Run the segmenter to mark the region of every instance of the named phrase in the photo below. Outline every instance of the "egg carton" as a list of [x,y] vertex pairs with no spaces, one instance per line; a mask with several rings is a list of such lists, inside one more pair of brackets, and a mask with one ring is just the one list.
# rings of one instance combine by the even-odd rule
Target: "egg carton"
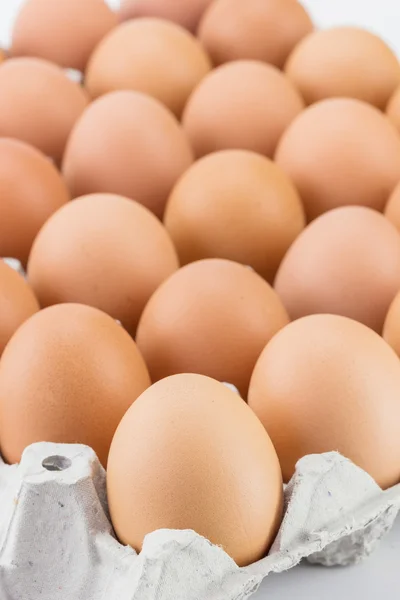
[[347,565],[355,563],[370,554],[393,524],[400,507],[400,484],[383,492],[370,476],[337,453],[307,456],[298,462],[295,475],[285,489],[284,517],[277,537],[267,557],[245,568],[239,568],[224,550],[192,531],[159,530],[148,535],[139,554],[129,547],[122,546],[115,537],[107,509],[105,472],[92,449],[82,445],[39,443],[27,447],[19,465],[7,465],[0,461],[0,600],[245,600],[253,594],[265,576],[292,568],[305,557],[311,562],[327,565]]
[[[19,465],[6,465],[0,460],[0,549],[0,600],[246,600],[257,590],[262,580],[271,573],[283,572],[295,566],[303,559],[326,566],[345,566],[357,563],[372,553],[382,538],[391,528],[400,509],[400,484],[384,492],[367,473],[336,452],[306,456],[298,462],[294,476],[285,488],[283,522],[267,558],[241,569],[223,550],[192,531],[159,530],[147,536],[140,554],[118,542],[113,531],[107,507],[105,472],[92,449],[82,445],[39,443],[26,448]],[[25,277],[24,271],[19,261],[7,257],[6,262]],[[237,393],[237,389],[229,383],[223,383]]]

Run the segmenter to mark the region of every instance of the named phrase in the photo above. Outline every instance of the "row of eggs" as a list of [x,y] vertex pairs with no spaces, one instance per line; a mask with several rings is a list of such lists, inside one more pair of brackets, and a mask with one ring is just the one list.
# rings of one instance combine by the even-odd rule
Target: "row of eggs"
[[[179,25],[154,17],[132,19],[116,26],[117,16],[100,0],[58,2],[56,11],[52,0],[28,0],[16,21],[10,59],[4,61],[0,70],[0,136],[20,139],[37,147],[62,167],[73,197],[94,192],[118,193],[136,199],[161,217],[172,186],[194,160],[214,151],[234,148],[254,151],[275,159],[290,174],[302,197],[308,220],[337,205],[358,202],[380,210],[397,174],[399,143],[385,117],[371,106],[387,111],[391,121],[399,125],[400,63],[387,45],[372,33],[349,27],[314,32],[303,8],[294,0],[251,0],[243,5],[235,0],[216,0],[209,5],[197,38]],[[221,58],[202,32],[209,20],[214,23],[219,45],[229,53]],[[49,61],[86,70],[83,86],[69,80],[62,69]],[[77,58],[63,59],[57,52],[75,53],[81,40],[91,47],[78,66]],[[248,36],[255,46],[266,44],[266,48],[251,51],[249,43],[237,44],[236,36]],[[109,16],[108,27],[101,26],[94,39],[97,11],[102,24],[105,10]],[[283,44],[286,49],[281,60],[269,54]],[[352,102],[320,102],[337,96],[352,98]],[[83,28],[75,40],[62,39],[76,31],[76,22]],[[193,0],[186,7],[201,12]],[[131,8],[142,14],[137,1]],[[78,20],[79,10],[87,16]],[[318,103],[304,111],[306,105]]]
[[[240,150],[229,150],[213,153],[196,162],[179,178],[168,199],[163,223],[142,204],[121,195],[109,193],[88,194],[70,201],[68,188],[55,167],[35,149],[20,141],[3,138],[0,142],[0,255],[19,259],[27,270],[29,281],[42,307],[61,302],[81,302],[98,307],[119,320],[133,336],[146,303],[164,280],[180,281],[173,273],[180,267],[204,259],[220,258],[237,262],[250,267],[264,279],[263,285],[273,284],[291,319],[314,313],[334,313],[354,318],[381,334],[388,309],[400,287],[400,186],[395,187],[395,168],[391,173],[392,183],[384,188],[381,169],[374,208],[386,209],[384,215],[368,206],[341,206],[323,213],[307,225],[302,199],[292,181],[279,165],[256,153]],[[354,197],[365,200],[372,191],[371,170],[360,173],[360,184],[368,186],[364,195],[361,191]],[[346,190],[337,179],[332,184],[332,195],[336,191],[344,199]],[[328,191],[313,198],[329,199]],[[353,103],[353,100],[330,100],[339,103]],[[369,146],[364,154],[374,158]],[[377,160],[388,163],[379,153]],[[354,183],[354,172],[347,173]]]
[[[145,85],[146,65],[155,67],[159,80],[170,77],[170,87],[178,88],[189,68],[196,74],[196,66],[209,61],[200,58],[202,45],[215,67],[233,60],[247,59],[262,61],[285,70],[299,88],[308,104],[329,96],[351,96],[370,102],[380,108],[384,108],[393,90],[399,83],[399,67],[397,59],[389,47],[377,37],[355,28],[340,28],[315,33],[313,23],[303,6],[295,0],[249,0],[244,3],[233,0],[188,0],[181,4],[173,0],[122,0],[120,9],[116,15],[102,0],[59,0],[56,8],[52,0],[26,0],[14,26],[11,50],[11,56],[32,56],[44,58],[63,67],[86,71],[96,46],[103,61],[94,53],[102,86],[110,76],[119,87],[123,83],[128,86]],[[163,19],[180,26],[163,29],[153,18]],[[118,22],[134,19],[127,27],[117,27]],[[180,69],[168,62],[169,58],[180,64]],[[162,69],[163,61],[170,67],[166,74]],[[114,69],[107,69],[108,62],[114,63]],[[154,75],[148,80],[157,85]],[[194,42],[196,33],[201,45]],[[138,22],[138,18],[146,18],[151,20]],[[184,36],[186,28],[192,35]],[[362,73],[359,67],[360,61],[363,65]],[[124,52],[119,52],[124,42]]]
[[[140,551],[146,534],[161,528],[192,529],[223,548],[241,567],[264,557],[270,547],[281,523],[283,504],[283,485],[293,475],[297,460],[308,454],[337,450],[367,471],[384,490],[400,481],[399,407],[400,361],[388,344],[376,333],[358,322],[338,315],[312,315],[289,323],[273,336],[262,351],[253,369],[246,403],[231,387],[201,374],[186,373],[169,376],[152,384],[138,345],[116,321],[98,309],[80,304],[58,304],[35,313],[14,333],[0,360],[0,450],[7,463],[18,462],[28,444],[45,440],[61,443],[86,443],[94,448],[107,471],[107,491],[111,518],[119,540]],[[235,330],[226,334],[225,356],[230,342],[235,340]],[[174,345],[167,349],[174,355]],[[241,368],[240,355],[235,358]]]
[[[381,100],[354,92],[358,77],[352,76],[352,89],[339,91],[356,98],[328,98],[304,109],[305,89],[270,64],[245,57],[223,65],[207,74],[212,65],[198,41],[189,33],[166,20],[133,19],[113,29],[96,48],[89,61],[84,88],[69,80],[59,67],[39,58],[10,58],[0,67],[0,183],[5,195],[0,210],[0,255],[17,257],[26,266],[33,240],[46,219],[69,199],[93,193],[118,194],[136,200],[163,219],[177,249],[181,265],[202,258],[218,256],[249,264],[271,283],[286,251],[308,222],[332,208],[356,204],[382,211],[400,178],[400,138],[395,128],[376,107],[384,108],[400,80],[399,62],[381,40],[369,33],[349,28],[310,33],[295,49],[287,65],[291,65],[302,46],[321,36],[332,40],[333,56],[326,67],[336,82],[335,68],[342,72],[362,61],[371,69],[370,77],[364,68],[359,75],[362,86]],[[186,80],[181,85],[174,79],[171,66],[189,58],[190,52],[177,51],[175,58],[167,53],[176,36],[193,43],[204,59],[198,74],[191,64],[177,66],[177,76]],[[341,56],[345,36],[359,38],[352,55]],[[398,190],[386,210],[395,225],[398,221]],[[34,11],[37,0],[29,0],[17,20],[14,47],[25,12]],[[269,17],[274,2],[267,3],[263,10],[250,2],[245,10]],[[61,164],[64,181],[46,160],[39,150]],[[369,41],[372,54],[388,60],[387,69],[368,58]],[[4,137],[17,138],[36,146],[38,152],[8,140]],[[94,0],[90,11],[107,9],[100,0]],[[396,94],[388,112],[395,122]],[[136,79],[142,75],[151,79],[148,86]],[[306,104],[325,97],[323,93],[307,99]],[[185,105],[181,124],[170,111],[179,115]],[[120,38],[122,51],[112,50]],[[212,13],[219,4],[218,0],[208,8]],[[287,0],[294,11],[297,2]],[[89,97],[102,96],[90,104]],[[311,64],[305,72],[314,72]],[[15,46],[12,55],[20,54]],[[127,57],[132,44],[132,57]],[[321,72],[316,79],[321,84]]]

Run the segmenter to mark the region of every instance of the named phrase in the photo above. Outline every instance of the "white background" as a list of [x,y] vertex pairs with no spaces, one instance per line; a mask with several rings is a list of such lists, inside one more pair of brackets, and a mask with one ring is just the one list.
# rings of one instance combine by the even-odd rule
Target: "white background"
[[[396,599],[400,598],[400,521],[397,526],[383,543],[381,548],[366,562],[356,567],[341,569],[327,569],[303,565],[287,573],[267,577],[258,593],[254,596],[254,600],[351,600],[359,598],[363,600]],[[392,46],[400,57],[400,0],[302,0],[304,5],[309,9],[317,26],[324,27],[341,24],[362,26],[380,35]],[[0,0],[0,47],[7,48],[10,44],[12,24],[18,9],[25,0]],[[107,0],[111,6],[117,7],[120,0]],[[176,0],[183,2],[188,0]]]

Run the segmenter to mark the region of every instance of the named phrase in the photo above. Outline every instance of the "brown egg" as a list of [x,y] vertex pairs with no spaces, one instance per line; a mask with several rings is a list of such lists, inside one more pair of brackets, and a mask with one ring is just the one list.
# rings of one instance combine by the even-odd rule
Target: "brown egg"
[[379,37],[368,31],[353,27],[337,27],[311,33],[297,45],[284,68],[288,76],[301,92],[307,105],[331,97],[350,97],[365,101],[383,110],[395,89],[400,83],[400,64],[394,52]]
[[0,64],[6,60],[7,56],[5,51],[1,49],[0,50]]
[[165,215],[164,221],[177,250],[182,265],[204,258],[226,258],[251,266],[268,281],[272,282],[281,261],[288,248],[305,226],[304,212],[298,193],[285,173],[270,160],[253,152],[237,150],[228,150],[208,155],[197,162],[181,177],[170,196]]
[[203,17],[199,29],[199,37],[210,54],[215,65],[219,65],[229,61],[241,59],[253,59],[268,62],[282,69],[289,54],[298,42],[313,30],[313,24],[307,12],[299,2],[292,0],[248,0],[241,2],[234,0],[214,0]]
[[210,73],[197,87],[190,98],[183,115],[183,126],[192,144],[196,157],[200,157],[212,152],[225,149],[247,149],[272,157],[280,137],[292,121],[303,110],[303,101],[298,93],[286,77],[275,67],[255,61],[237,61],[222,66]]
[[139,318],[147,301],[162,281],[178,269],[178,261],[174,247],[165,229],[155,216],[138,203],[119,196],[106,194],[93,194],[73,201],[55,213],[42,228],[34,243],[28,263],[28,277],[42,307],[65,302],[76,302],[97,307],[120,321],[129,332],[134,336]]
[[153,294],[142,315],[137,332],[137,342],[148,366],[152,382],[176,373],[192,372],[210,376],[222,382],[227,382],[236,386],[245,399],[252,370],[264,346],[277,331],[288,323],[288,317],[280,300],[269,284],[249,268],[231,261],[219,259],[208,259],[192,263],[182,268],[173,275]]
[[387,343],[392,347],[400,358],[400,292],[395,297],[392,303],[389,308],[385,321],[383,331],[383,336]]
[[182,27],[161,19],[143,18],[124,23],[114,30],[101,42],[92,55],[87,68],[85,85],[90,95],[95,98],[108,92],[123,89],[130,89],[148,94],[166,105],[179,118],[189,96],[193,90],[211,69],[210,60],[198,40]]
[[135,344],[126,331],[110,317],[96,309],[76,304],[64,304],[40,311],[20,327],[7,346],[0,362],[0,443],[2,456],[9,463],[19,462],[23,451],[30,444],[43,441],[58,443],[81,443],[91,446],[105,467],[112,438],[122,416],[139,395],[150,385],[150,379],[144,362]]
[[96,45],[118,22],[117,16],[107,5],[103,0],[27,0],[21,9],[16,19],[13,32],[11,51],[11,56],[31,56],[43,58],[53,62],[63,67],[84,71],[90,55]]
[[384,212],[385,216],[394,224],[396,228],[400,233],[400,182],[394,189],[386,205]]
[[39,310],[39,304],[31,288],[21,275],[9,266],[2,260],[0,260],[0,355],[2,354],[5,347],[11,337],[21,324]]
[[194,33],[196,32],[197,26],[204,11],[213,0],[186,0],[182,1],[172,0],[122,0],[119,14],[122,21],[138,17],[156,17],[175,22],[185,28]]
[[375,333],[363,325],[347,318],[330,315],[313,315],[291,323],[274,337],[260,356],[252,376],[249,393],[249,404],[266,428],[277,451],[285,481],[289,480],[299,459],[308,454],[338,451],[369,473],[381,487],[387,488],[400,482],[400,439],[398,434],[400,425],[400,362],[390,347]]
[[17,140],[0,138],[0,255],[4,257],[14,257],[26,266],[30,250],[35,237],[41,227],[50,215],[69,200],[69,193],[65,183],[56,168],[48,158],[31,146]]
[[0,137],[13,137],[29,143],[36,147],[59,163],[62,157],[67,139],[73,126],[88,104],[87,95],[79,85],[69,79],[60,67],[41,59],[29,58],[15,58],[5,61],[0,70]]
[[299,116],[286,131],[281,140],[276,153],[276,161],[288,174],[296,186],[304,203],[308,220],[312,220],[319,215],[333,208],[349,205],[360,205],[383,211],[387,199],[400,178],[400,138],[389,120],[376,109],[360,101],[352,99],[328,99],[310,107]]
[[172,376],[152,386],[134,403],[122,420],[112,441],[107,468],[107,486],[109,506],[113,524],[120,541],[140,551],[146,535],[158,529],[191,529],[223,548],[241,567],[264,557],[273,541],[281,521],[282,509],[282,479],[280,467],[273,445],[261,424],[246,404],[233,392],[215,380],[199,375],[187,374]]
[[69,140],[63,164],[63,172],[74,197],[95,192],[106,192],[120,194],[136,200],[147,207],[158,216],[162,217],[166,201],[177,179],[191,164],[193,159],[191,149],[184,133],[179,124],[171,113],[157,101],[141,93],[130,91],[117,91],[109,94],[95,101],[85,112],[75,127]]
[[275,289],[282,300],[292,320],[314,313],[330,313],[346,316],[358,321],[381,333],[385,317],[390,304],[400,288],[400,236],[393,225],[382,215],[375,211],[362,207],[344,207],[329,212],[315,220],[297,238],[282,261],[275,280]]
[[388,117],[395,126],[400,133],[400,86],[397,87],[388,104],[386,112]]

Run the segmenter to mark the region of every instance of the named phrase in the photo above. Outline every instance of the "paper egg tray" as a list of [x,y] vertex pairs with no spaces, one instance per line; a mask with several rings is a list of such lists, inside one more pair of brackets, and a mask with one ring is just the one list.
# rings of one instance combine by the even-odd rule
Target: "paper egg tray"
[[268,557],[246,568],[239,568],[225,552],[192,531],[160,530],[147,536],[140,554],[120,544],[114,536],[107,509],[105,473],[93,451],[86,446],[39,443],[26,448],[19,466],[0,463],[0,600],[245,600],[255,592],[263,578],[272,572],[280,572],[292,568],[303,558],[326,565],[346,565],[354,563],[371,553],[382,537],[392,526],[400,507],[400,485],[384,491],[363,471],[337,453],[307,456],[298,463],[296,473],[285,490],[285,513],[279,533]]

